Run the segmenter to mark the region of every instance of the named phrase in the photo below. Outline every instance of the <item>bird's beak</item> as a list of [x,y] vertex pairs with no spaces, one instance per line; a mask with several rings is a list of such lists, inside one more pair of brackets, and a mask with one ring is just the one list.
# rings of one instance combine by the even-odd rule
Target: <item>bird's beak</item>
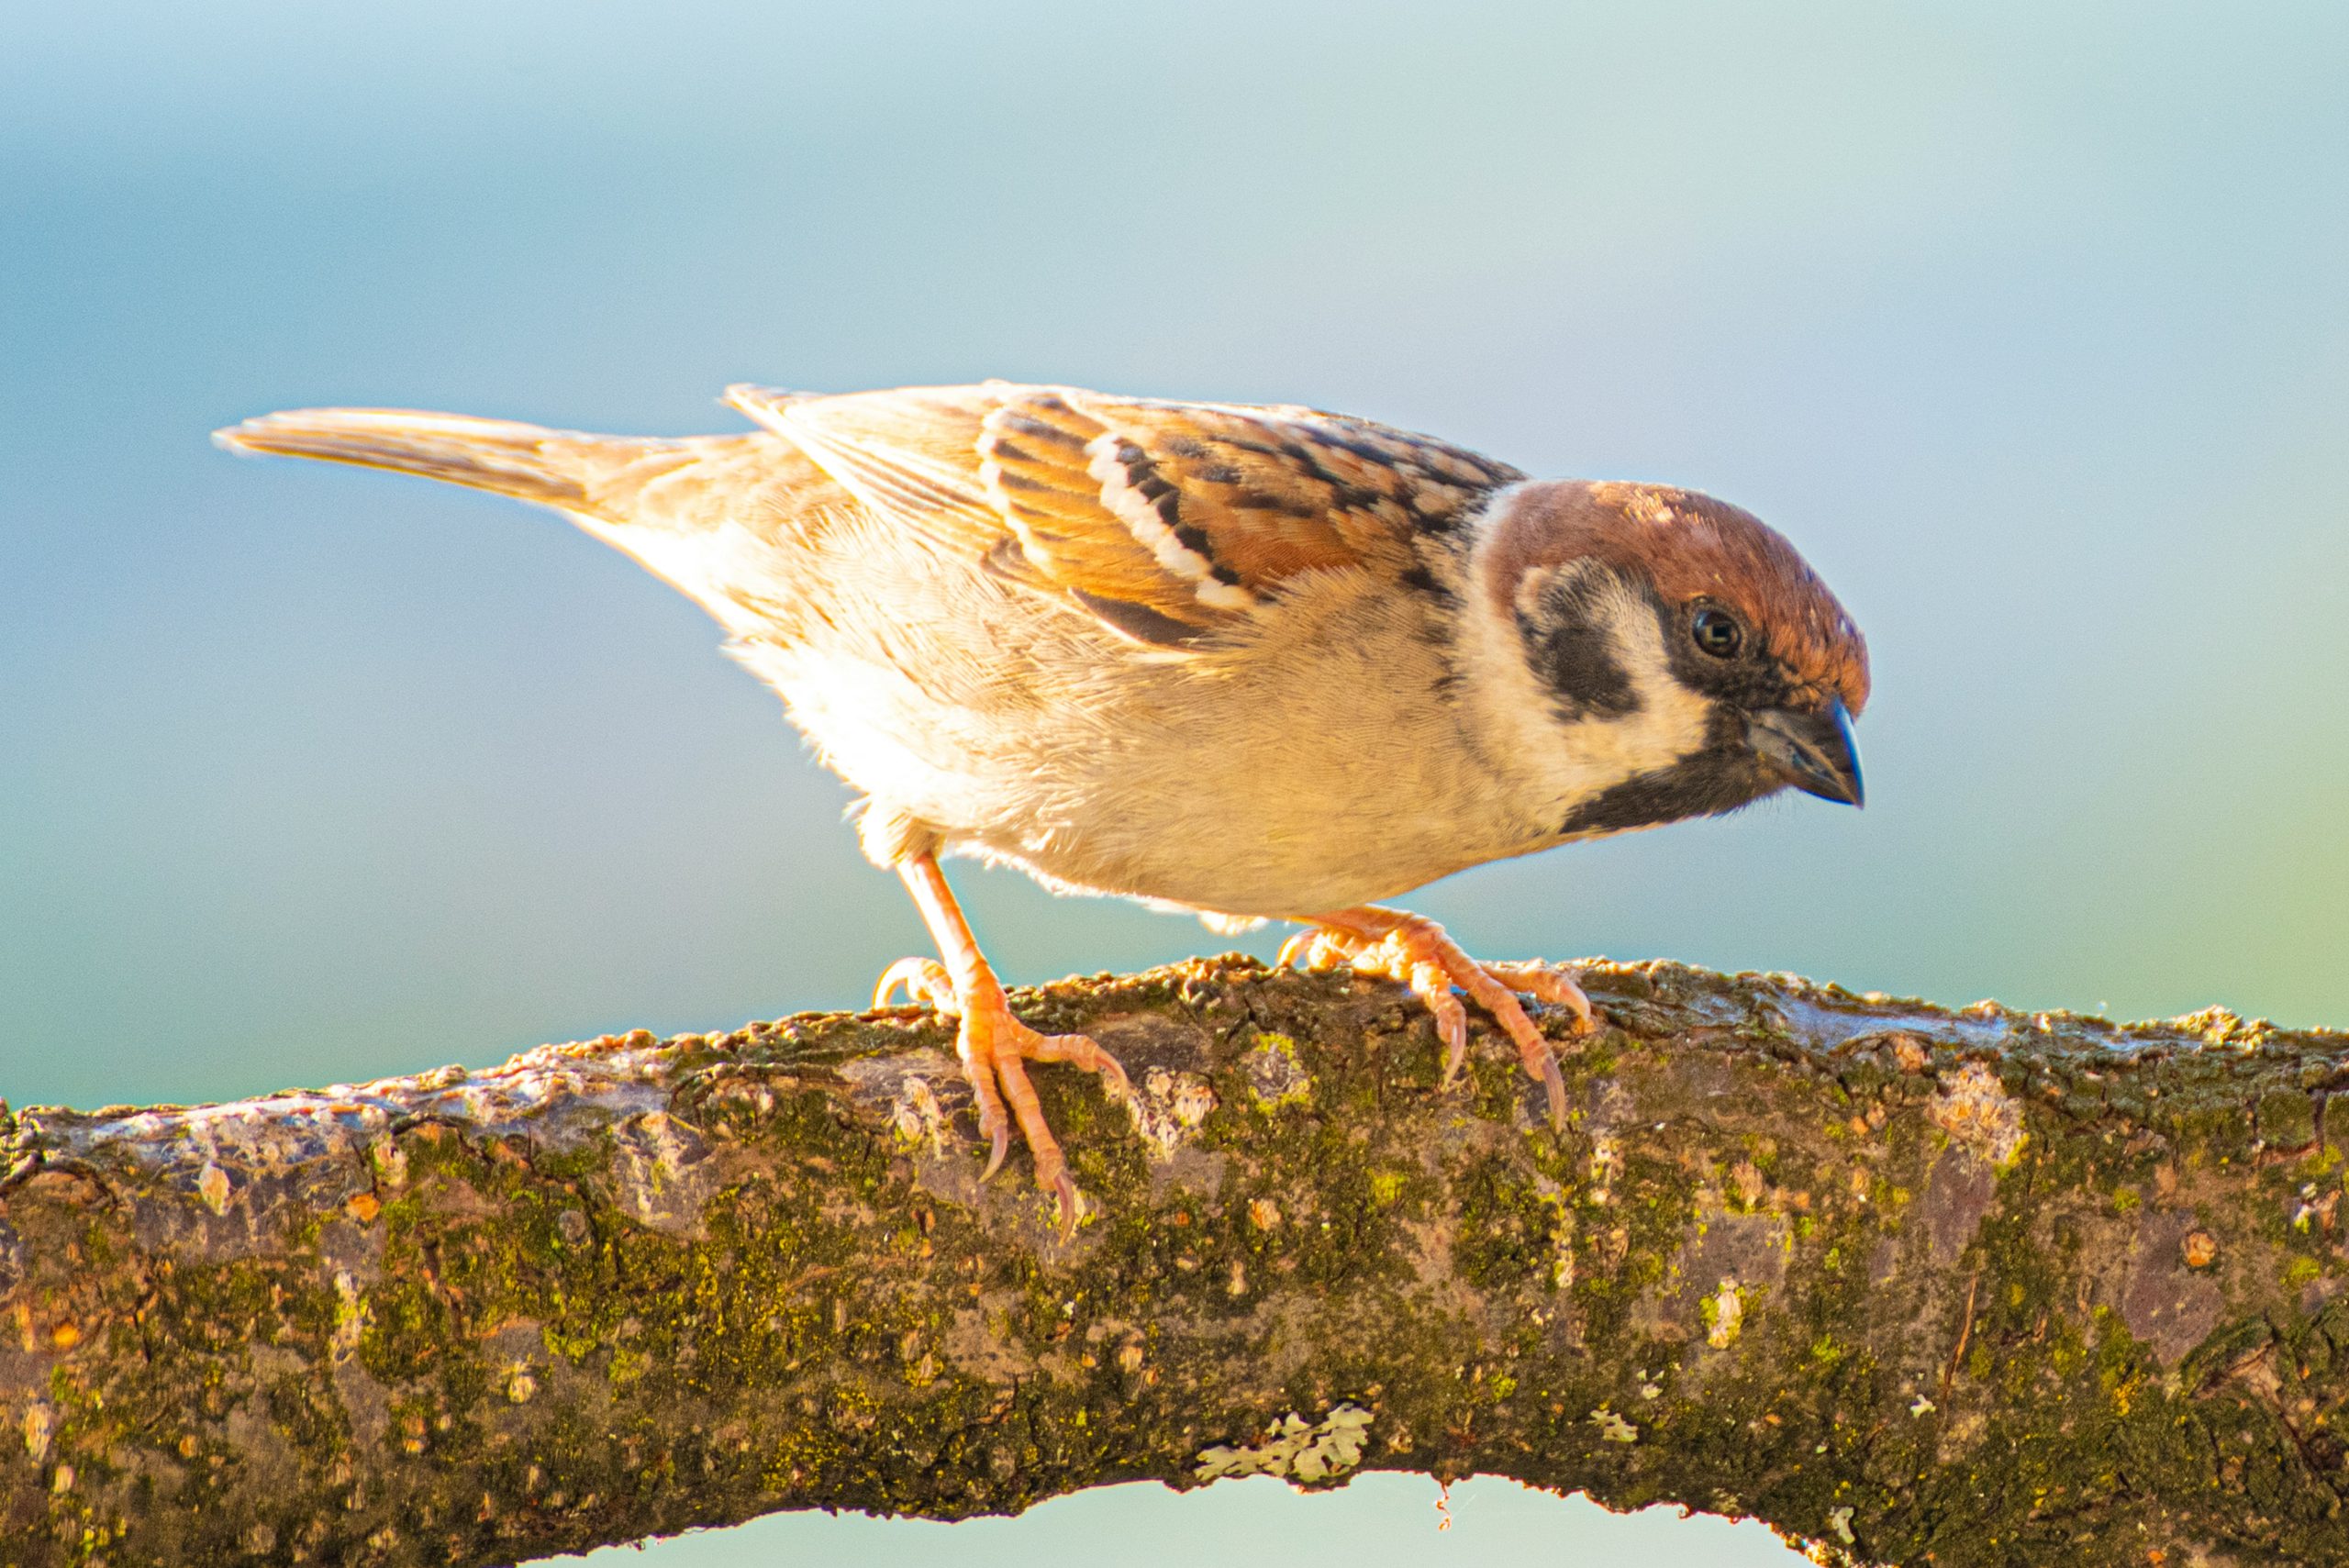
[[1809,794],[1857,807],[1864,804],[1863,780],[1849,714],[1840,698],[1831,697],[1823,709],[1811,713],[1776,707],[1753,714],[1747,720],[1747,742],[1777,778]]

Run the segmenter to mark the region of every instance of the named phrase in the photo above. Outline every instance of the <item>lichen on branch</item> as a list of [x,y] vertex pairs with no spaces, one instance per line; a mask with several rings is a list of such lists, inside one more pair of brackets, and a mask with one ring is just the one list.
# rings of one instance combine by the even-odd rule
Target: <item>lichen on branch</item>
[[2349,1478],[2349,1262],[2335,1225],[2345,1170],[2326,1098],[2349,1077],[2349,1040],[2207,1014],[2158,1026],[1920,1006],[1778,977],[1723,976],[1665,963],[1587,970],[1607,1028],[1577,1040],[1556,1020],[1572,1112],[1561,1131],[1497,1036],[1450,1089],[1425,1011],[1384,982],[1282,973],[1235,958],[1052,986],[1016,999],[1039,1028],[1088,1031],[1126,1061],[1137,1097],[1115,1102],[1088,1073],[1035,1074],[1087,1201],[1073,1239],[1017,1174],[981,1184],[982,1155],[947,1026],[924,1012],[814,1017],[663,1041],[643,1033],[531,1051],[504,1064],[213,1106],[0,1112],[0,1568],[72,1563],[495,1563],[809,1507],[952,1518],[1138,1477],[1186,1487],[1259,1470],[1330,1486],[1365,1468],[1507,1475],[1628,1508],[1659,1501],[1763,1518],[1831,1559],[1942,1564],[2341,1562]]

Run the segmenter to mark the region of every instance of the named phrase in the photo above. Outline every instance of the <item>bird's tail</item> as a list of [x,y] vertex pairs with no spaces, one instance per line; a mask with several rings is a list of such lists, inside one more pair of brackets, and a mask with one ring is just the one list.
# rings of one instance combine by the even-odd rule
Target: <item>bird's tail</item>
[[446,414],[389,409],[325,408],[273,413],[214,433],[216,442],[232,451],[297,456],[409,473],[573,511],[593,511],[606,479],[663,448],[685,446],[683,442],[600,437],[514,422]]

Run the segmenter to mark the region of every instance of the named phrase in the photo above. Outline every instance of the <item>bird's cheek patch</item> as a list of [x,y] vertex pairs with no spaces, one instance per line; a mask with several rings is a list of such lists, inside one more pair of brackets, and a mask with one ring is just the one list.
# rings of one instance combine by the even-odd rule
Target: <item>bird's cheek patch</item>
[[1537,575],[1552,579],[1529,615],[1520,616],[1529,660],[1546,689],[1557,698],[1568,718],[1628,717],[1642,707],[1642,695],[1618,654],[1620,619],[1606,584],[1584,573],[1569,575],[1547,571]]

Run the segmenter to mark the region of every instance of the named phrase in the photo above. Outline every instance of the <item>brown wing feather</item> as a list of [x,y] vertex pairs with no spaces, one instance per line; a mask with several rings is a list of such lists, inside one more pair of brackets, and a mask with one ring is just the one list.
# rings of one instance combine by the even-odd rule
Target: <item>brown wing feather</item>
[[875,512],[910,525],[955,552],[983,555],[1002,537],[1002,520],[970,482],[969,443],[976,437],[976,417],[965,417],[954,399],[928,395],[967,389],[906,389],[889,392],[819,397],[740,384],[727,389],[726,401],[763,426],[793,441],[845,489]]
[[1180,643],[1248,613],[1285,580],[1301,573],[1364,565],[1398,575],[1417,565],[1414,535],[1453,528],[1496,489],[1523,477],[1515,470],[1435,440],[1354,418],[1297,407],[1190,404],[1116,398],[1075,389],[992,384],[790,399],[738,387],[729,400],[793,441],[868,506],[921,530],[939,544],[1078,604],[1120,630],[1152,642]]

